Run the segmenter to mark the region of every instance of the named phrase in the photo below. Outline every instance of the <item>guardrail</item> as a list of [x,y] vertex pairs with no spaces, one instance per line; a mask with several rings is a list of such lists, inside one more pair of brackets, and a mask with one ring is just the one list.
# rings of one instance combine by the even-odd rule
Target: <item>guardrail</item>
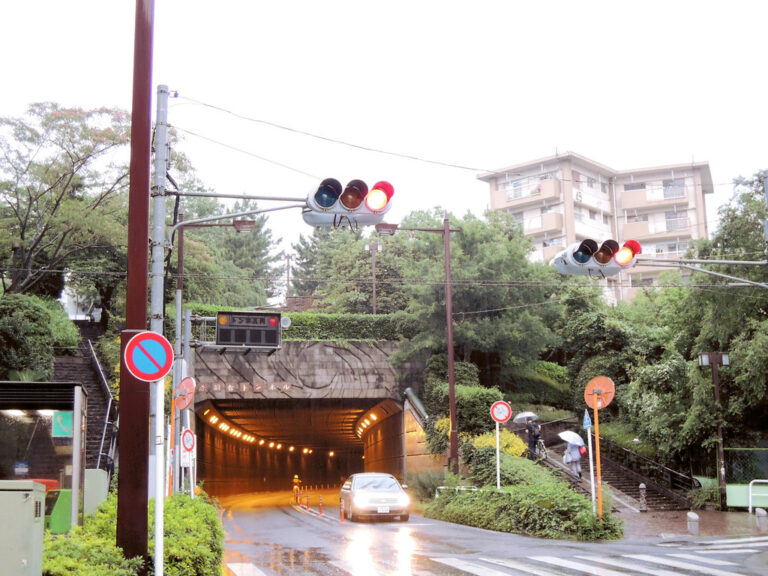
[[476,492],[480,490],[475,486],[438,486],[435,490],[435,498],[438,498],[441,490],[453,490],[457,493],[460,491],[467,491]]
[[[749,512],[751,515],[753,506],[753,484],[768,484],[768,480],[756,479],[757,480],[752,480],[749,484],[748,492]],[[768,497],[768,492],[764,493],[756,494],[756,496],[764,497]]]
[[695,488],[701,488],[700,482],[692,477],[676,471],[611,441],[601,437],[600,442],[601,453],[617,463],[653,481],[660,486],[668,489],[675,493],[685,496],[687,492]]

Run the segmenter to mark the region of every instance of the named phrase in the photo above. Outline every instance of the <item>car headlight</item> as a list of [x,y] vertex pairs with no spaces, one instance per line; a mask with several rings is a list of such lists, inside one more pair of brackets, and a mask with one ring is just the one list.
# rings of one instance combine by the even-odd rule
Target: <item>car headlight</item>
[[355,495],[353,499],[353,502],[356,507],[364,507],[368,506],[369,502],[369,498],[367,495],[359,494],[360,495]]
[[407,507],[410,503],[410,499],[408,495],[404,493],[398,496],[398,504],[403,507]]

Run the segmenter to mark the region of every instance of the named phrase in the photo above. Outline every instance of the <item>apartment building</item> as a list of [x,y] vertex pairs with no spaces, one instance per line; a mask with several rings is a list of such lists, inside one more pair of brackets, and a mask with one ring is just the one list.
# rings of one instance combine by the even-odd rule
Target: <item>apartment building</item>
[[[571,152],[566,153],[507,167],[477,176],[490,185],[490,208],[510,213],[520,222],[525,234],[531,238],[535,249],[530,259],[547,262],[565,247],[587,238],[602,240],[612,238],[620,243],[632,239],[641,243],[643,256],[682,257],[693,240],[707,237],[705,195],[714,192],[709,163],[701,162],[625,170],[616,170]],[[606,301],[630,300],[639,287],[653,285],[664,268],[638,265],[616,276],[602,280]]]

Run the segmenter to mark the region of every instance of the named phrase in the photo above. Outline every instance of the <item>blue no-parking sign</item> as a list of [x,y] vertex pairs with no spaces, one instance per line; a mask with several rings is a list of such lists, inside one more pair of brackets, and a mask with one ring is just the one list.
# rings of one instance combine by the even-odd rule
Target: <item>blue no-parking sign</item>
[[140,380],[150,382],[162,379],[168,374],[173,365],[174,357],[172,346],[164,336],[155,332],[145,331],[137,334],[130,339],[125,347],[124,356],[125,364],[131,375]]

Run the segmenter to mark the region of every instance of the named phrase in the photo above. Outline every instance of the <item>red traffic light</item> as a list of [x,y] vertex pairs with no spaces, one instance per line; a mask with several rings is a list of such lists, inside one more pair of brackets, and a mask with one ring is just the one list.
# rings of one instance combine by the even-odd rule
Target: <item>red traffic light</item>
[[305,221],[312,226],[355,227],[361,225],[372,225],[380,223],[391,205],[390,201],[394,193],[394,188],[389,182],[379,181],[369,190],[368,186],[364,181],[356,179],[350,181],[343,189],[338,179],[328,178],[321,182],[317,189],[310,193],[307,198],[307,203],[302,214]]
[[642,251],[640,243],[634,240],[630,240],[625,242],[623,247],[615,254],[614,258],[620,266],[625,266],[631,263],[634,258]]

